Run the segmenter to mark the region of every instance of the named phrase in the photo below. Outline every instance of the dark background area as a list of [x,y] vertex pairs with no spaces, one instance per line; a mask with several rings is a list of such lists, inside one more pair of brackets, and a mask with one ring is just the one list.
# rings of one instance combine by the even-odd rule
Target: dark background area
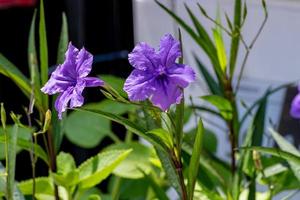
[[[69,38],[72,43],[79,48],[83,46],[94,55],[99,55],[121,51],[130,51],[133,47],[133,36],[132,5],[131,0],[44,0],[47,34],[49,58],[49,66],[55,65],[62,18],[62,12],[66,12],[69,30]],[[20,69],[24,74],[28,76],[27,52],[27,47],[29,31],[34,9],[39,7],[39,2],[37,1],[34,6],[4,8],[0,9],[0,52]],[[11,111],[24,114],[23,106],[28,106],[28,101],[13,82],[0,74],[0,102],[4,102],[7,112]],[[131,70],[127,60],[125,57],[103,62],[94,63],[92,75],[101,74],[111,74],[123,77],[127,76]],[[31,169],[30,160],[28,152],[22,152],[17,157],[16,179],[21,180],[26,179],[31,177]],[[80,163],[89,156],[94,155],[99,152],[100,147],[90,150],[84,150],[73,145],[64,139],[62,146],[62,150],[69,152],[76,156],[76,161]],[[102,97],[98,90],[94,90],[86,89],[84,96],[86,102],[100,100]],[[48,168],[40,162],[37,173],[38,176],[47,174]],[[111,141],[103,141],[106,143]]]

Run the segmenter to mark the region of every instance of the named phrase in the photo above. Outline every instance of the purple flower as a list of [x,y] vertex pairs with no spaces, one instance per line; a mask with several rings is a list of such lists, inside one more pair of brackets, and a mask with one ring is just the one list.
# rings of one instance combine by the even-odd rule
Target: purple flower
[[195,73],[192,68],[182,64],[175,63],[176,59],[181,56],[180,43],[169,34],[167,34],[160,40],[160,47],[158,52],[147,44],[142,42],[137,45],[129,55],[129,63],[135,68],[125,82],[124,89],[127,93],[130,100],[133,101],[142,101],[148,99],[156,106],[160,108],[164,111],[168,109],[173,103],[180,103],[183,96],[182,88],[186,88],[189,84],[195,80]]
[[299,93],[295,96],[292,102],[290,111],[290,115],[294,118],[300,119],[300,85],[299,83],[298,89]]
[[62,118],[62,114],[68,107],[73,108],[82,106],[84,102],[84,97],[83,99],[82,93],[85,87],[94,87],[101,86],[105,83],[103,81],[97,78],[91,77],[86,77],[90,72],[92,68],[93,56],[87,51],[83,47],[80,51],[75,47],[70,42],[67,50],[65,54],[65,60],[63,64],[59,65],[53,73],[48,81],[41,90],[43,92],[50,95],[60,93],[56,100],[55,104],[55,108],[57,111],[60,120]]

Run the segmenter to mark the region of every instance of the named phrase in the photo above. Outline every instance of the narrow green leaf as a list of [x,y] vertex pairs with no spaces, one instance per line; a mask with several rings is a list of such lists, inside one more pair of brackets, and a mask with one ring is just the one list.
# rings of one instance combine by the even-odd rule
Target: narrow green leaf
[[215,106],[219,111],[222,116],[225,120],[228,120],[232,119],[232,112],[233,112],[231,104],[228,100],[222,97],[215,95],[210,95],[206,96],[202,96],[201,98],[206,101]]
[[170,155],[166,152],[160,149],[156,148],[155,149],[157,154],[161,162],[163,168],[166,173],[167,176],[169,181],[170,185],[174,187],[174,188],[180,196],[182,196],[182,192],[180,184],[180,180],[178,174],[174,165],[170,158]]
[[121,96],[126,97],[127,97],[127,93],[125,92],[124,92],[123,88],[125,80],[119,77],[107,74],[100,74],[99,77],[100,78],[106,83],[108,84],[118,92]]
[[233,31],[233,35],[231,39],[230,56],[229,67],[230,65],[230,76],[232,77],[234,73],[235,69],[236,62],[238,54],[239,45],[240,39],[240,33],[242,13],[242,4],[241,0],[235,0],[234,19]]
[[225,15],[225,16],[228,26],[232,32],[233,29],[233,26],[229,17],[226,12]]
[[203,144],[203,139],[204,129],[202,121],[201,122],[201,118],[198,124],[198,126],[197,133],[195,139],[193,150],[190,161],[189,165],[188,180],[188,195],[190,200],[193,200],[194,191],[195,187],[196,179],[198,175],[199,168],[200,162],[200,157]]
[[184,123],[183,125],[184,111],[184,99],[183,97],[180,103],[176,105],[175,116],[174,118],[175,124],[174,137],[175,135],[176,144],[178,148],[177,150],[180,152],[182,150],[180,150],[182,142],[183,136],[183,129]]
[[215,52],[216,49],[215,46],[206,30],[205,29],[193,13],[185,3],[185,8],[187,11],[194,25],[199,36],[203,41],[207,47],[208,48],[212,51],[210,52]]
[[162,188],[162,187],[158,185],[158,184],[153,177],[147,174],[144,171],[140,170],[143,172],[144,176],[148,181],[154,192],[156,196],[159,200],[169,200],[169,199],[165,192]]
[[69,40],[68,33],[68,25],[66,15],[64,12],[62,15],[62,23],[60,37],[58,48],[57,55],[57,64],[63,63],[64,59],[65,53],[66,52]]
[[17,142],[18,128],[19,128],[17,124],[16,123],[13,127],[13,131],[8,134],[7,133],[8,139],[8,143],[7,143],[9,151],[8,152],[8,162],[7,173],[8,171],[7,180],[7,196],[9,200],[12,199],[10,200],[14,199],[15,178],[15,173],[16,155],[16,146]]
[[194,58],[197,64],[202,76],[204,79],[211,93],[215,95],[223,96],[223,93],[220,88],[218,83],[209,72],[203,64],[197,57],[194,53]]
[[[40,3],[39,30],[39,35],[40,61],[41,82],[41,85],[44,85],[48,80],[48,50],[47,41],[46,30],[45,19],[44,8],[44,4],[43,0],[41,0]],[[48,108],[48,95],[43,94],[43,104],[44,110],[47,110]]]
[[[291,153],[296,156],[300,157],[300,153],[297,149],[296,147],[295,147],[291,144],[283,137],[278,133],[272,129],[269,129],[269,132],[270,130],[272,136],[280,148],[282,150]],[[292,170],[299,181],[300,184],[300,165],[295,163],[291,162],[288,161],[289,165],[290,165]]]
[[130,150],[108,151],[99,154],[94,157],[93,157],[86,161],[78,167],[79,175],[79,188],[84,189],[92,187],[98,184],[111,174],[114,169],[127,157],[132,150],[128,149]]
[[90,109],[78,108],[80,109],[75,109],[81,111],[88,112],[96,114],[105,118],[116,122],[124,126],[125,126],[126,129],[142,137],[147,140],[153,144],[158,146],[160,148],[165,149],[162,145],[161,147],[160,141],[155,140],[155,138],[151,137],[146,134],[147,131],[142,127],[135,123],[123,117],[107,112],[99,110]]
[[[34,99],[41,99],[42,97],[42,95],[40,89],[41,88],[40,81],[40,76],[38,67],[38,63],[36,50],[35,41],[35,31],[36,13],[36,9],[35,11],[32,20],[30,30],[28,42],[28,63],[30,74],[31,86],[34,93]],[[42,112],[43,112],[43,110],[39,110]]]
[[173,143],[171,136],[171,135],[172,134],[167,131],[163,129],[155,129],[150,131],[149,130],[146,134],[150,136],[148,137],[155,137],[160,138],[158,139],[162,141],[160,142],[167,146],[167,148],[171,149],[174,146]]
[[[30,98],[32,89],[31,88],[29,79],[13,64],[8,60],[1,54],[0,55],[0,73],[9,78],[16,84],[25,95],[28,99]],[[36,103],[35,105],[40,109],[42,109],[41,99],[38,97],[36,97]]]
[[272,148],[264,147],[252,146],[254,147],[244,147],[240,149],[251,150],[251,151],[255,150],[264,153],[270,154],[277,157],[285,159],[288,161],[293,162],[298,165],[300,165],[300,156],[290,153],[286,151],[281,150],[276,148]]
[[221,32],[220,28],[217,28],[213,29],[213,34],[215,41],[217,52],[218,58],[221,68],[222,72],[224,73],[226,72],[227,60],[226,51],[222,36],[222,32]]
[[[30,152],[32,151],[32,144],[34,149],[34,150],[37,157],[41,158],[44,162],[48,164],[49,159],[46,153],[41,146],[34,144],[34,145],[29,141],[19,136],[19,138],[17,140],[17,146],[21,149],[23,149]],[[0,143],[5,143],[5,137],[2,135],[0,135]],[[20,135],[23,133],[18,134]],[[21,128],[20,131],[22,130]]]

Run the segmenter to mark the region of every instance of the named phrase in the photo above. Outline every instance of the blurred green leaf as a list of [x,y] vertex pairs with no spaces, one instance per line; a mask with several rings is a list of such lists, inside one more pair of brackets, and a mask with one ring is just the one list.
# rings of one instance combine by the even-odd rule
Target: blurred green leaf
[[180,180],[178,174],[172,161],[170,158],[170,155],[166,152],[160,149],[156,148],[155,148],[157,155],[159,158],[161,162],[162,166],[165,171],[168,178],[169,183],[177,192],[181,197],[182,193],[182,192],[180,184]]
[[156,198],[158,198],[160,200],[167,200],[169,199],[165,192],[158,184],[153,177],[145,173],[144,174],[144,175],[146,179],[150,184],[150,185],[152,188],[156,196]]
[[134,179],[138,179],[144,176],[144,175],[140,170],[147,174],[150,173],[151,169],[151,158],[154,151],[152,148],[148,147],[136,142],[133,142],[129,143],[120,143],[111,145],[106,148],[105,151],[119,150],[123,150],[132,149],[131,153],[115,168],[113,172],[114,174],[123,178]]
[[118,92],[121,96],[126,97],[127,97],[127,93],[125,91],[124,93],[123,87],[125,80],[122,78],[115,76],[107,74],[100,74],[99,77],[101,79],[106,83],[108,84]]
[[[283,137],[275,131],[272,129],[270,129],[271,134],[274,139],[280,148],[282,150],[293,154],[294,155],[298,156],[300,159],[300,153],[297,149],[296,147],[295,147],[291,144]],[[292,170],[299,181],[299,185],[300,183],[300,165],[293,162],[288,161],[289,165],[290,165]]]
[[[46,30],[45,19],[44,8],[44,4],[43,0],[41,0],[40,3],[39,30],[39,38],[40,62],[41,82],[42,87],[48,80],[48,50],[47,41]],[[42,94],[43,102],[43,106],[44,110],[47,110],[48,108],[48,95]]]
[[[51,178],[45,177],[37,177],[39,178],[35,178],[36,186],[35,190],[36,192],[36,199],[38,195],[46,195],[53,196],[54,199],[54,186],[52,182]],[[26,195],[32,195],[33,188],[33,181],[31,178],[30,180],[22,181],[18,184],[18,186],[23,194]],[[40,199],[42,198],[37,198]]]
[[8,152],[7,165],[8,163],[7,170],[8,175],[7,180],[7,198],[10,199],[14,199],[15,178],[16,157],[17,137],[19,128],[17,124],[14,124],[11,132],[7,132],[5,133],[7,136],[8,141],[7,142]]
[[82,111],[96,114],[105,118],[111,120],[124,126],[127,130],[140,136],[152,143],[154,145],[162,149],[166,149],[161,145],[160,140],[155,140],[158,138],[150,137],[146,133],[147,131],[141,126],[125,118],[118,115],[100,110],[90,109],[82,108],[78,108],[80,109],[75,109]]
[[57,57],[57,64],[63,63],[66,50],[67,50],[69,40],[68,31],[68,27],[67,18],[65,13],[63,13],[62,16],[62,23],[60,37],[58,46]]
[[231,104],[228,100],[222,97],[215,95],[210,95],[206,96],[202,96],[201,98],[206,101],[215,106],[219,111],[222,116],[225,120],[231,120],[233,115],[232,112],[233,112]]
[[80,189],[86,189],[94,186],[98,184],[110,175],[115,168],[129,155],[132,150],[128,149],[130,150],[121,150],[107,151],[99,154],[89,159],[83,163],[78,167],[79,173],[79,180],[78,184]]
[[[68,117],[65,122],[65,133],[68,139],[73,143],[79,146],[86,148],[92,148],[96,146],[101,142],[104,137],[109,136],[114,136],[111,127],[111,121],[98,115],[98,114],[79,111],[73,111]],[[93,103],[85,105],[82,109],[93,109],[98,111],[102,110],[103,111],[111,112],[112,114],[121,115],[129,112],[134,110],[133,106],[126,104],[124,104],[109,100],[105,100],[99,103]]]
[[234,16],[233,31],[233,37],[231,38],[230,57],[229,65],[230,67],[230,77],[232,77],[234,73],[235,69],[236,62],[238,54],[239,45],[240,39],[240,32],[242,16],[242,4],[241,0],[235,0]]
[[[40,89],[41,88],[40,77],[38,66],[38,62],[37,57],[35,42],[35,29],[36,15],[36,11],[35,9],[31,24],[28,42],[28,63],[30,74],[31,83],[31,87],[34,93],[34,99],[42,99],[42,95]],[[40,110],[41,112],[44,110]]]
[[[28,128],[24,128],[20,127],[18,131],[18,133],[17,137],[26,141],[29,141],[31,134],[31,130]],[[0,160],[5,159],[4,146],[4,144],[0,144]],[[5,143],[5,141],[4,132],[2,128],[0,128],[0,143]],[[13,126],[7,126],[6,129],[9,135],[11,135],[13,131]],[[20,152],[21,150],[21,148],[19,147],[16,148],[16,153]]]
[[222,35],[221,29],[218,27],[214,29],[213,30],[213,34],[216,46],[216,47],[218,58],[222,72],[224,73],[226,72],[227,60],[226,51]]
[[259,152],[270,154],[274,156],[282,158],[287,160],[288,161],[292,162],[298,165],[300,165],[300,156],[296,155],[292,153],[275,148],[262,147],[254,146],[252,147],[243,147],[240,149],[251,150],[251,151],[255,150]]
[[195,139],[192,153],[189,165],[188,178],[188,183],[187,187],[188,191],[188,196],[190,200],[193,200],[194,191],[195,187],[196,179],[198,174],[200,162],[200,157],[202,149],[203,143],[204,128],[201,119],[199,120],[197,131]]
[[[20,127],[19,133],[18,136],[19,137],[17,141],[17,152],[22,151],[20,150],[25,150],[31,152],[32,152],[32,144],[34,149],[34,150],[37,157],[41,158],[44,162],[48,164],[49,159],[46,153],[41,146],[34,144],[31,143],[31,141],[29,141],[29,138],[24,139],[21,137],[23,128]],[[0,143],[5,143],[5,137],[2,135],[0,135]],[[0,152],[4,152],[4,150],[3,149],[1,150],[0,148]],[[4,153],[3,154],[0,155],[4,155]],[[1,129],[0,131],[1,133]]]
[[[8,60],[1,54],[0,55],[0,73],[9,78],[15,83],[26,96],[29,99],[31,95],[31,88],[29,79],[13,64]],[[41,101],[37,96],[36,98],[36,104],[40,109],[41,107]]]
[[156,141],[158,141],[159,140],[161,145],[164,146],[166,145],[166,149],[167,148],[171,149],[173,146],[173,141],[171,137],[171,133],[170,133],[167,131],[163,129],[156,129],[149,131],[146,133],[149,137],[153,138],[157,138]]

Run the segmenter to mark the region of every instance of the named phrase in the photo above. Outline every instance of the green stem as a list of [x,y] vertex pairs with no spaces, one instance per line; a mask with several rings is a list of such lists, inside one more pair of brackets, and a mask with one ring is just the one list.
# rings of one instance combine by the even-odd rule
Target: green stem
[[118,177],[116,177],[114,183],[114,185],[112,191],[112,200],[118,200],[120,195],[120,188],[122,180],[122,178]]

